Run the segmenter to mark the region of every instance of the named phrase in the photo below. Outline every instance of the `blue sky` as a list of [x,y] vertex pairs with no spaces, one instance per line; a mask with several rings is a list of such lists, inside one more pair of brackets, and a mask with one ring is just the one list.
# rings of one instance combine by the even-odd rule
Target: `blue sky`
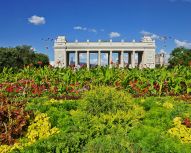
[[97,41],[98,39],[105,40],[113,39],[113,41],[119,41],[123,39],[126,41],[131,41],[134,39],[139,42],[143,34],[150,35],[156,40],[157,48],[157,52],[164,51],[168,53],[177,46],[184,46],[191,49],[191,0],[0,0],[0,47],[12,47],[25,44],[30,45],[38,51],[49,55],[50,60],[53,60],[53,41],[50,40],[55,38],[59,35],[65,35],[68,41],[73,41],[77,39],[80,41],[85,41],[88,39],[91,41]]

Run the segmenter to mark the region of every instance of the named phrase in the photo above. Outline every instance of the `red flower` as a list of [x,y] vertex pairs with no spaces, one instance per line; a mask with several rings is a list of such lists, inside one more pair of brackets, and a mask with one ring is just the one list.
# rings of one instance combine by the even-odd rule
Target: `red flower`
[[42,61],[38,61],[37,64],[42,65],[43,64]]
[[9,92],[13,92],[14,91],[14,87],[12,86],[10,86],[6,88],[6,91]]
[[189,118],[185,118],[183,122],[184,125],[186,125],[186,127],[190,128],[191,126],[191,122]]
[[73,89],[69,91],[72,93],[74,93],[76,91]]

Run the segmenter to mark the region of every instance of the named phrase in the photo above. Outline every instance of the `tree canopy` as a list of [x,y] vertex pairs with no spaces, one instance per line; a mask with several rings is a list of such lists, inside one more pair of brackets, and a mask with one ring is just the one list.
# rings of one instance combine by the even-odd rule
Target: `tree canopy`
[[11,47],[5,48],[1,47],[0,50],[0,70],[1,72],[4,67],[11,67],[15,69],[20,69],[24,67],[25,66],[29,65],[33,65],[37,67],[47,65],[49,64],[49,59],[47,55],[40,53],[35,53],[31,47],[32,46],[22,45],[24,46]]
[[171,56],[169,59],[169,63],[171,67],[173,67],[177,65],[190,66],[191,66],[191,50],[189,49],[187,49],[183,47],[178,47],[180,48],[176,48],[172,51]]

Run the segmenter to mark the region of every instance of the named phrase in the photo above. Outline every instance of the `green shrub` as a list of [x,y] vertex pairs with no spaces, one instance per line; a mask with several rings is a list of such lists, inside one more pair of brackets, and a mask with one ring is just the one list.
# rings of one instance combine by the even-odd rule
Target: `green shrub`
[[128,93],[126,93],[123,91],[118,91],[114,88],[108,87],[96,87],[95,89],[88,92],[84,95],[85,111],[87,111],[87,113],[89,113],[93,115],[98,115],[102,113],[106,114],[109,113],[115,113],[119,110],[126,111],[133,106],[133,104],[131,100],[131,98]]
[[84,151],[86,153],[118,153],[126,153],[130,152],[130,144],[127,139],[124,135],[118,135],[120,134],[113,135],[113,134],[111,135],[106,135],[98,137],[89,141],[84,148],[83,152]]

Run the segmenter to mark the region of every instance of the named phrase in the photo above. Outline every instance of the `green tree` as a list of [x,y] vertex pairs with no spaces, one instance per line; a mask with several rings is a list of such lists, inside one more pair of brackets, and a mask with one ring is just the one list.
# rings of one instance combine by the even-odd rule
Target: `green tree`
[[32,64],[37,67],[42,66],[48,65],[49,64],[49,60],[48,56],[41,53],[35,53],[31,47],[32,46],[22,45],[24,46],[11,47],[5,48],[1,47],[0,50],[0,72],[2,71],[4,67],[12,68],[15,70],[20,69],[27,65]]
[[36,53],[35,56],[34,65],[37,67],[42,66],[49,65],[49,59],[47,55],[40,53]]
[[183,47],[178,47],[180,48],[176,48],[172,51],[170,59],[169,58],[170,67],[173,67],[177,65],[190,66],[191,66],[191,50],[189,49],[187,49]]
[[16,51],[18,55],[18,60],[19,58],[22,62],[22,64],[21,68],[23,65],[27,65],[31,63],[34,63],[35,57],[35,53],[31,47],[31,46],[24,45],[22,46],[18,46],[16,47]]

